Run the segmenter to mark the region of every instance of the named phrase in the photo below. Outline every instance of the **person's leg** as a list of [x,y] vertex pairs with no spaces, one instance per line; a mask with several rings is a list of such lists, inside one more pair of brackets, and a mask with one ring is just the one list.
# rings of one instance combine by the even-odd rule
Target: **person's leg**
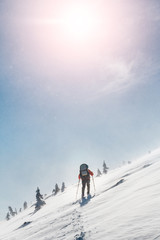
[[88,180],[87,183],[87,195],[91,194],[90,193],[90,180]]
[[83,180],[82,183],[82,199],[84,196],[85,189],[86,183],[86,181]]

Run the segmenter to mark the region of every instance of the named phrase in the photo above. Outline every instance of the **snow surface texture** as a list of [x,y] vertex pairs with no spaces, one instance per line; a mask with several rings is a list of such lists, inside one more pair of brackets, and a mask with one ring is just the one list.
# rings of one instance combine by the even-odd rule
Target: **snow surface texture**
[[[95,178],[96,192],[95,196],[83,202],[79,201],[75,201],[77,185],[68,187],[64,193],[57,194],[56,196],[49,196],[45,199],[46,205],[40,210],[35,213],[34,205],[26,210],[20,213],[15,217],[8,221],[4,221],[0,222],[0,240],[146,240],[155,240],[160,239],[160,149],[130,164],[111,171],[108,174],[98,178]],[[93,182],[91,180],[92,192],[92,196],[94,193]],[[79,190],[78,197],[80,200],[81,188]]]

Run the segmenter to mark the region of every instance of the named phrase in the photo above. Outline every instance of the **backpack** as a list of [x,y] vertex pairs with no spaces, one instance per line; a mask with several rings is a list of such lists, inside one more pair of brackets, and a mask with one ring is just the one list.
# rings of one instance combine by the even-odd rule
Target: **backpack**
[[82,179],[87,178],[89,177],[88,166],[87,164],[84,164],[80,165],[80,175]]

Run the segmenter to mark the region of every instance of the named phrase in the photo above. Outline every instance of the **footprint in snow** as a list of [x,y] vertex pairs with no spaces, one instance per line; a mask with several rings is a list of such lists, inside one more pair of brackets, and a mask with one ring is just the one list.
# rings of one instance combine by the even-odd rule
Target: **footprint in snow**
[[85,237],[85,233],[84,232],[80,232],[82,233],[78,236],[76,234],[75,239],[76,240],[85,240],[84,237]]

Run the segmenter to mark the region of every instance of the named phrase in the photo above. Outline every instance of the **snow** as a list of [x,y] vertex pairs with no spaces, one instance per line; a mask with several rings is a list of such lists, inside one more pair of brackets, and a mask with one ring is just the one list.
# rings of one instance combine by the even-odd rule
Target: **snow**
[[[91,180],[91,192],[93,197],[83,202],[76,201],[77,184],[73,185],[66,188],[65,192],[57,194],[56,196],[48,195],[45,200],[46,204],[40,210],[35,213],[35,207],[31,206],[10,220],[0,222],[0,240],[87,240],[155,240],[160,239],[160,229],[159,231],[160,216],[159,212],[160,208],[160,148],[152,153],[145,156],[129,164],[111,171],[109,173],[98,178],[94,178],[96,188],[96,192],[94,197],[94,189],[92,179]],[[81,186],[78,192],[78,199],[80,199],[81,191]]]

